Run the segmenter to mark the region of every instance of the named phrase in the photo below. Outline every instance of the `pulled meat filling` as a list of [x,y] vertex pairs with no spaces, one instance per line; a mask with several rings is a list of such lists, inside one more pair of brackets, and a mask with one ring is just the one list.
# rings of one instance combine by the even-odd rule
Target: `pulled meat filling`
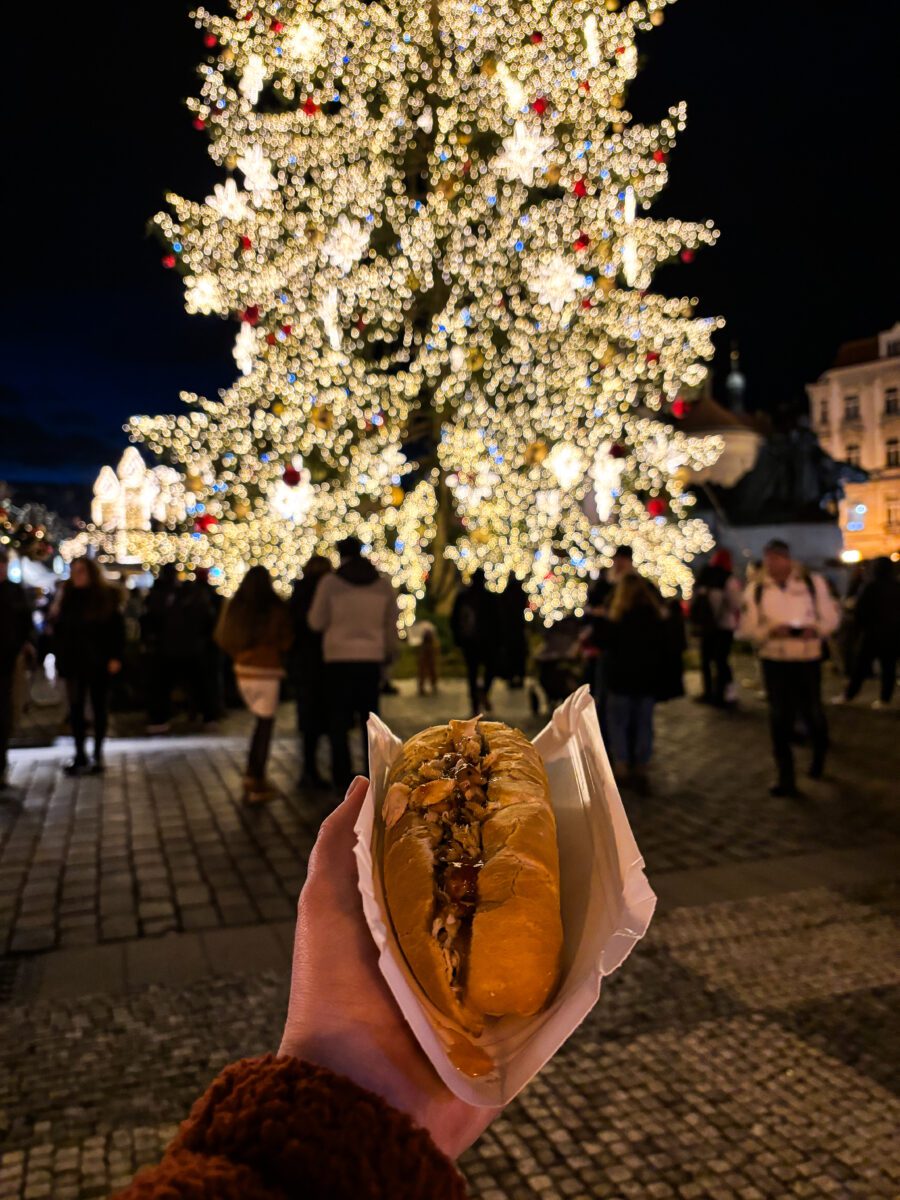
[[447,744],[436,758],[421,764],[411,785],[410,808],[421,813],[432,829],[435,864],[435,888],[432,932],[447,964],[453,987],[460,988],[464,983],[463,975],[467,946],[478,898],[478,879],[482,861],[481,824],[495,806],[488,800],[486,787],[493,756],[486,754],[480,735],[465,728],[462,735],[452,730]]

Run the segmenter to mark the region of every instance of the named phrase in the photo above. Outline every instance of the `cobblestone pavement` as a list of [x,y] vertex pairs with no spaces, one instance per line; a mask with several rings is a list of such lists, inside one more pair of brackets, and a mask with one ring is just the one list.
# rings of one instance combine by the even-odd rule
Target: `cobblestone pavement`
[[[753,703],[737,718],[679,701],[661,710],[654,795],[625,798],[661,903],[650,933],[619,974],[606,982],[599,1006],[560,1053],[463,1161],[475,1200],[516,1200],[529,1196],[702,1200],[762,1200],[792,1196],[896,1200],[900,1192],[898,1057],[900,1053],[900,888],[893,877],[899,840],[897,714],[841,709],[833,716],[836,747],[830,780],[810,786],[804,802],[773,801],[765,792],[770,766],[762,714]],[[272,770],[285,795],[262,811],[245,811],[238,801],[243,742],[235,737],[114,742],[106,778],[71,781],[59,776],[63,747],[14,753],[18,803],[0,807],[0,910],[7,951],[0,968],[0,1200],[101,1197],[159,1154],[194,1097],[225,1062],[277,1046],[286,1000],[292,914],[309,848],[331,798],[299,794],[287,713]],[[386,715],[402,735],[461,706],[457,689],[441,700],[389,700]],[[522,719],[525,700],[518,694],[500,715]]]

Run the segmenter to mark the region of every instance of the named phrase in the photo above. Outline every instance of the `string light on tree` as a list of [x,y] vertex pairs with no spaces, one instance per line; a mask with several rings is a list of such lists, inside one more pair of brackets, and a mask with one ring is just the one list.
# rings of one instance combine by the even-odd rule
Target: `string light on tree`
[[[667,179],[671,153],[686,116],[679,104],[652,127],[635,124],[625,103],[637,66],[636,38],[655,24],[668,0],[637,0],[604,9],[584,0],[553,7],[500,0],[488,6],[454,0],[285,4],[266,0],[249,10],[236,4],[229,15],[195,14],[209,51],[190,113],[207,132],[212,159],[223,174],[204,203],[173,195],[156,221],[185,284],[188,309],[238,321],[235,383],[213,400],[188,394],[178,416],[133,418],[129,432],[170,467],[195,476],[194,503],[214,520],[198,530],[190,512],[168,532],[135,531],[135,551],[144,561],[216,566],[230,589],[250,562],[264,563],[285,587],[306,557],[356,532],[411,602],[447,578],[443,563],[485,568],[492,587],[501,587],[512,570],[523,580],[533,610],[546,620],[583,604],[587,577],[625,540],[665,592],[689,584],[689,560],[710,541],[676,475],[667,476],[652,439],[672,442],[671,398],[702,381],[717,320],[696,317],[693,301],[660,297],[650,290],[655,268],[716,241],[713,226],[645,215]],[[591,512],[592,470],[603,446],[620,446],[621,482],[604,522]],[[435,453],[421,466],[393,453],[389,476],[378,465],[414,422],[435,431]],[[299,456],[312,500],[299,521],[272,509],[279,482],[296,496],[287,474]],[[665,512],[650,518],[646,498],[663,498]],[[689,453],[704,460],[717,451],[708,445]],[[456,510],[436,519],[446,497]]]

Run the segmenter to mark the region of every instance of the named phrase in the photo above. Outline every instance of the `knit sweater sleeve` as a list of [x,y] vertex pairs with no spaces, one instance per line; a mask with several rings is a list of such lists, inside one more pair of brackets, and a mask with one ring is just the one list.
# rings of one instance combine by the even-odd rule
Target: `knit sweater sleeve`
[[293,1058],[270,1056],[242,1060],[225,1069],[196,1103],[160,1164],[142,1171],[114,1200],[287,1200],[301,1195],[307,1200],[465,1200],[466,1188],[453,1163],[438,1150],[428,1134],[380,1097],[327,1070]]

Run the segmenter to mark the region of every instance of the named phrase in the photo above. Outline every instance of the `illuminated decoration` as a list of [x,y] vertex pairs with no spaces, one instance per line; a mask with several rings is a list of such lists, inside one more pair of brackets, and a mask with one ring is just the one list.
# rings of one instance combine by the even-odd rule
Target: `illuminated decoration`
[[[227,592],[252,562],[268,566],[285,588],[311,553],[332,551],[340,536],[357,534],[403,594],[404,613],[456,563],[466,576],[479,565],[498,589],[513,571],[524,583],[532,612],[546,621],[583,606],[589,574],[609,563],[617,544],[631,543],[636,561],[668,594],[691,585],[690,560],[712,543],[683,489],[684,471],[714,462],[718,443],[687,444],[672,427],[673,398],[703,382],[718,320],[695,317],[693,300],[663,298],[649,290],[656,268],[717,239],[713,226],[645,215],[667,180],[671,153],[686,116],[681,104],[652,126],[635,124],[624,100],[637,68],[636,38],[657,23],[668,0],[615,4],[437,0],[432,4],[263,0],[219,16],[200,8],[195,21],[210,41],[191,114],[209,134],[211,156],[224,175],[204,204],[173,195],[155,221],[185,282],[187,307],[240,321],[234,352],[241,375],[215,399],[186,394],[179,415],[133,418],[129,434],[190,483],[185,520],[133,534],[132,550],[143,562],[214,566]],[[603,446],[619,446],[620,486],[601,521],[592,511],[593,467]],[[297,457],[307,472],[301,520],[280,515],[273,501]],[[412,427],[435,430],[436,459],[427,470],[407,461],[399,447]],[[655,519],[646,506],[656,497],[665,507]]]
[[614,457],[612,444],[604,443],[597,450],[591,469],[594,499],[599,524],[607,524],[613,510],[615,497],[619,494],[625,465],[621,458]]
[[309,515],[315,503],[315,494],[310,482],[311,478],[310,472],[304,467],[302,457],[298,455],[293,458],[291,466],[275,484],[271,496],[271,509],[275,515],[294,522],[302,521]]

